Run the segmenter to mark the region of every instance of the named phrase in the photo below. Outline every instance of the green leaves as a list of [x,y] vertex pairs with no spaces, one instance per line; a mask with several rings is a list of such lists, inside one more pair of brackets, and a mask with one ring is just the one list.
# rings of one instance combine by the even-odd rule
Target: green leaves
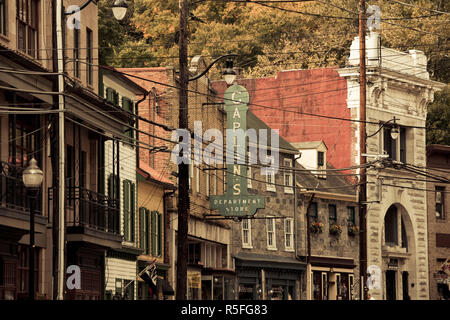
[[440,92],[435,93],[435,98],[434,102],[430,105],[428,109],[427,120],[427,144],[439,144],[450,145],[450,88],[448,85],[445,89]]

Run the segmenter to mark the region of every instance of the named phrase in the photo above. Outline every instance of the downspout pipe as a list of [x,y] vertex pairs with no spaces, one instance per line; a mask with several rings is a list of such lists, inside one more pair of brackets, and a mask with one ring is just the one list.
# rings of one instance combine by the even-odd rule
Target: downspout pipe
[[[146,91],[143,96],[141,100],[136,101],[135,107],[136,119],[136,129],[139,130],[139,109],[138,107],[140,103],[144,101],[147,97],[148,95],[148,91]],[[139,140],[137,137],[137,136],[139,133],[137,131],[136,136],[137,141],[136,152],[136,167],[139,168],[140,159],[139,155],[140,151],[139,144]]]

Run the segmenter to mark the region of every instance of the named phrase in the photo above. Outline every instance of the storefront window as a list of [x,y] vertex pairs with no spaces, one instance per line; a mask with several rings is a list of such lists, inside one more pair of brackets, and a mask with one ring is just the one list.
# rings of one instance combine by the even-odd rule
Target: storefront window
[[239,300],[252,300],[254,299],[253,295],[254,296],[255,285],[249,284],[240,284],[239,287]]

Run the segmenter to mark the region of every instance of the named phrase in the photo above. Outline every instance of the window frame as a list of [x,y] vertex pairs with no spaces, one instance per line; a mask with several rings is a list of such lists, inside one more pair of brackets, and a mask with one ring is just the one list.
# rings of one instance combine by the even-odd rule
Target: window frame
[[[16,29],[17,49],[22,52],[35,59],[39,59],[39,28],[40,22],[39,18],[40,0],[16,0]],[[20,35],[21,31],[19,31],[22,26],[24,34],[21,42]],[[34,48],[30,48],[31,46],[31,40],[33,37]],[[26,10],[20,10],[26,4]],[[23,41],[23,48],[20,46]],[[30,32],[32,35],[31,37]]]
[[[273,216],[268,216],[266,217],[270,219],[266,219],[266,225],[267,245],[267,249],[270,250],[277,250],[276,239],[276,223],[275,219],[272,219]],[[269,239],[272,239],[272,243],[271,245]],[[270,231],[269,229],[269,225],[272,227]],[[272,233],[272,237],[268,236]]]
[[93,59],[93,39],[94,41],[93,35],[93,31],[87,27],[86,28],[86,78],[87,84],[91,86],[93,85],[93,65],[92,67]]
[[[436,220],[444,220],[446,219],[445,204],[445,187],[441,186],[435,186],[435,214]],[[440,209],[441,211],[439,216],[437,215],[438,211],[437,207],[438,205],[439,202],[440,205]],[[438,202],[438,193],[439,195],[439,199],[440,201]]]
[[80,57],[80,29],[74,27],[73,32],[73,41],[74,45],[73,50],[73,67],[74,77],[79,78],[80,78],[80,61],[79,63]]
[[347,206],[348,214],[348,219],[347,221],[349,226],[352,226],[356,225],[356,210],[355,206]]
[[[266,182],[266,190],[272,192],[276,192],[276,185],[275,187],[276,179],[275,172],[271,169],[266,168],[266,176],[265,174]],[[271,181],[272,179],[274,180],[269,182],[269,177],[270,175],[271,179],[270,177]]]
[[[294,251],[294,242],[293,223],[293,218],[288,218],[284,219],[285,238],[285,251]],[[289,226],[290,226],[289,230],[287,230],[287,222],[289,222]],[[289,239],[290,245],[287,244],[287,240]]]
[[[312,202],[310,208],[308,209],[310,209],[308,213],[309,217],[313,219],[315,220],[313,221],[317,221],[318,219],[318,203],[316,202]],[[311,211],[314,210],[314,215],[311,214]]]
[[[328,211],[329,215],[328,215],[330,226],[334,224],[337,224],[338,217],[337,216],[337,208],[336,204],[328,204]],[[332,217],[332,213],[334,213],[334,217]]]
[[[241,225],[242,233],[242,248],[246,248],[250,249],[253,248],[252,244],[252,240],[251,233],[252,235],[251,228],[251,219],[242,219]],[[245,237],[245,231],[249,232],[248,233],[247,235],[248,241],[246,242],[244,241]],[[247,222],[247,228],[244,228],[244,221]]]
[[8,33],[8,17],[7,12],[8,14],[8,8],[7,1],[5,0],[0,0],[0,35],[7,37]]
[[[284,193],[286,193],[293,194],[293,190],[294,186],[293,185],[293,172],[286,168],[283,175],[284,179]],[[285,167],[289,167],[292,168],[292,159],[285,158],[283,161]],[[287,183],[286,179],[288,177],[289,177],[289,181]]]

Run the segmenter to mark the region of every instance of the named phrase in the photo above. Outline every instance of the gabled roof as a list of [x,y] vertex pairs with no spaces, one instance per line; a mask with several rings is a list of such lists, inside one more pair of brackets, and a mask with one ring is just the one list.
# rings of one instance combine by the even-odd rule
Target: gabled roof
[[[271,143],[271,136],[270,132],[271,128],[265,123],[260,119],[249,109],[247,112],[247,129],[251,128],[257,130],[262,129],[266,129],[267,131],[267,143],[270,147]],[[279,138],[279,145],[280,151],[286,151],[290,153],[298,153],[298,150],[295,148],[283,138],[277,134]]]
[[317,141],[311,141],[299,142],[291,143],[291,145],[297,149],[314,149],[318,148],[322,144],[328,149],[325,143],[321,140]]
[[[328,172],[325,179],[319,179],[309,171],[297,171],[296,176],[296,180],[297,184],[303,188],[311,190],[318,189],[317,191],[324,193],[330,193],[346,195],[356,195],[356,186],[354,186],[346,179],[344,175],[337,171]],[[334,167],[329,163],[327,163],[327,169],[334,169]],[[296,164],[296,168],[305,169],[304,167],[297,163]]]

